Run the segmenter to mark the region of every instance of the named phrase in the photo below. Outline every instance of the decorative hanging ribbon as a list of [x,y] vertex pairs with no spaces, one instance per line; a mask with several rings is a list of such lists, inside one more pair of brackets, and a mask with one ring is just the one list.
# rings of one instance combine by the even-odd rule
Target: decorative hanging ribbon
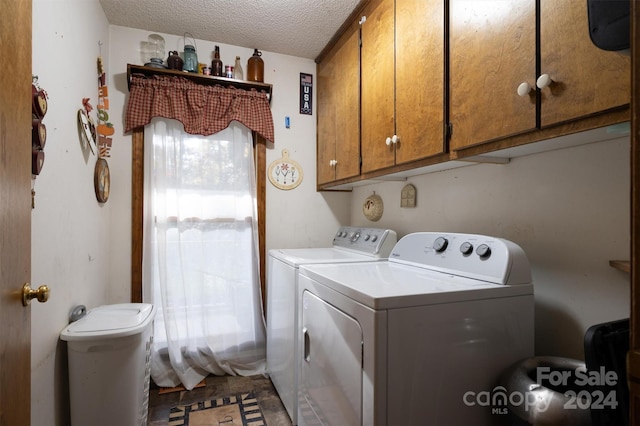
[[98,158],[109,157],[112,144],[112,140],[111,136],[114,134],[115,130],[109,119],[108,108],[109,110],[108,88],[106,84],[106,75],[103,68],[102,56],[99,56],[97,60],[98,80],[98,103],[97,107],[98,113],[97,117],[98,121],[96,132],[98,135]]

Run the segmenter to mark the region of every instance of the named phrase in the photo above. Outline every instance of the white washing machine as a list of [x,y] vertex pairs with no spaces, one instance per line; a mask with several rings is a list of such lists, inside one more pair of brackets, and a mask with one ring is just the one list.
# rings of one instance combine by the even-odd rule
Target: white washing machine
[[407,235],[398,242],[386,262],[330,265],[305,265],[300,267],[298,286],[299,317],[298,358],[299,424],[362,425],[479,425],[501,422],[504,412],[487,405],[486,397],[494,392],[500,374],[514,362],[534,355],[534,295],[529,262],[520,246],[506,240],[480,235],[422,232]]
[[387,229],[348,227],[340,227],[334,236],[331,247],[317,248],[283,249],[270,250],[268,259],[266,296],[267,326],[267,369],[271,379],[293,423],[297,424],[297,376],[296,372],[297,346],[297,280],[299,266],[306,264],[321,264],[351,262],[375,262],[385,260],[398,240],[395,231]]

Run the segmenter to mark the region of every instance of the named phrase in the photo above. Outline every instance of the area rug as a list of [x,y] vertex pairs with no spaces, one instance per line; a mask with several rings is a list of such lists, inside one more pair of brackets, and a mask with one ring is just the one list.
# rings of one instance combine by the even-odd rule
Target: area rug
[[240,393],[223,398],[205,401],[183,406],[177,406],[170,409],[168,426],[255,426],[266,425],[264,418],[253,392],[247,393]]

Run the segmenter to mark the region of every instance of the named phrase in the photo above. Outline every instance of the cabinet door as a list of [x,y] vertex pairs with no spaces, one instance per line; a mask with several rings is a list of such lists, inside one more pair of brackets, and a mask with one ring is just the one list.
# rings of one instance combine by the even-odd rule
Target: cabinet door
[[441,153],[444,149],[444,55],[444,2],[440,0],[396,0],[395,27],[396,47],[395,86],[396,96],[395,103],[396,133],[400,139],[396,146],[396,164],[403,163]]
[[479,143],[536,129],[536,103],[535,92],[521,97],[517,93],[518,86],[524,82],[535,88],[536,68],[536,19],[535,0],[496,0],[488,1],[466,0],[450,0],[450,120],[453,126],[450,143],[453,150]]
[[362,169],[363,173],[395,165],[395,149],[393,144],[389,145],[385,144],[386,138],[394,136],[394,0],[373,0],[366,8],[364,13],[366,20],[361,27],[361,37],[362,41],[361,54],[362,67],[361,71],[362,109],[361,121],[362,133]]
[[540,34],[541,54],[541,73],[549,75],[553,81],[550,86],[541,90],[541,126],[546,126],[592,114],[628,104],[630,100],[630,56],[599,49],[590,41],[586,1],[566,0],[541,0]]
[[318,66],[318,92],[317,96],[318,108],[317,139],[317,185],[359,175],[360,171],[360,138],[359,119],[360,115],[359,98],[360,93],[359,34],[359,24],[355,21],[325,59]]

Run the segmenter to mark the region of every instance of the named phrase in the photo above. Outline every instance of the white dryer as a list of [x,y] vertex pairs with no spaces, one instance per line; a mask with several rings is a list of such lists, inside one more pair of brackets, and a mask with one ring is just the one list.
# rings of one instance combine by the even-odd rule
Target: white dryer
[[506,240],[480,235],[421,232],[407,235],[397,243],[386,262],[330,265],[306,265],[301,267],[298,284],[299,320],[299,403],[298,424],[362,425],[480,425],[500,422],[505,411],[487,405],[486,396],[495,392],[499,375],[513,363],[534,354],[534,300],[529,261],[520,246]]
[[290,249],[274,249],[269,251],[267,271],[266,296],[267,364],[268,373],[293,423],[297,425],[297,376],[296,372],[297,346],[297,320],[298,316],[296,303],[298,272],[299,266],[307,264],[333,264],[349,262],[375,262],[386,260],[397,239],[395,231],[387,229],[351,227],[340,227],[334,236],[331,247]]

